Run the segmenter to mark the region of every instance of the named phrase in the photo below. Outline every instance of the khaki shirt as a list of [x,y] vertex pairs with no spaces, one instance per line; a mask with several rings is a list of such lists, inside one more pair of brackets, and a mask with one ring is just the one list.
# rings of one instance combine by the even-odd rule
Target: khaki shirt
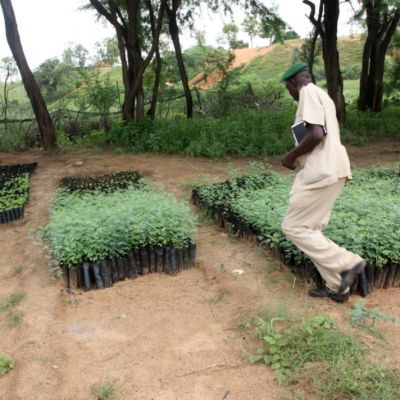
[[345,147],[341,144],[339,127],[336,115],[336,109],[334,103],[327,93],[312,83],[309,83],[300,90],[299,101],[296,115],[295,122],[304,121],[310,124],[314,124],[323,126],[327,133],[319,144],[309,153],[302,156],[297,159],[298,172],[295,179],[292,191],[296,190],[313,189],[328,186],[343,178],[351,179],[351,175],[350,162]]

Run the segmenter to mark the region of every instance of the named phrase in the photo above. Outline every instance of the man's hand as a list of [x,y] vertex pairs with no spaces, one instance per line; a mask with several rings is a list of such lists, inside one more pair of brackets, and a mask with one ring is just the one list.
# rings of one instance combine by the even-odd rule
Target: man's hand
[[292,156],[291,152],[290,152],[286,154],[282,160],[282,165],[287,168],[291,170],[297,169],[296,168],[294,164],[294,163],[296,159]]
[[324,131],[322,126],[313,124],[307,124],[306,128],[308,132],[307,134],[298,146],[286,154],[282,160],[282,165],[289,169],[293,170],[296,169],[294,164],[297,158],[305,154],[310,152],[320,143],[324,136]]

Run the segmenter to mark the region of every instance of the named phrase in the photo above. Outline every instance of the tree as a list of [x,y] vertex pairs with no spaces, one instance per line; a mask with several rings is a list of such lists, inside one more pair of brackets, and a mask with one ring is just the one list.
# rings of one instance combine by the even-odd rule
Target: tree
[[289,28],[285,22],[278,16],[277,11],[277,7],[275,3],[273,3],[271,8],[266,8],[265,6],[259,5],[257,7],[260,11],[260,35],[261,37],[269,39],[270,44],[275,43],[283,42],[283,32]]
[[306,0],[302,2],[310,7],[310,13],[308,17],[322,41],[322,51],[326,75],[328,89],[328,93],[334,102],[336,106],[337,117],[339,121],[344,121],[346,116],[345,101],[343,93],[343,80],[340,69],[339,58],[339,54],[337,48],[337,27],[339,15],[339,0],[320,0],[319,15],[317,19],[315,17],[315,5],[312,1]]
[[116,31],[121,62],[124,86],[124,102],[122,107],[124,120],[128,122],[134,119],[139,120],[144,119],[144,106],[143,75],[151,60],[157,48],[163,20],[167,4],[167,0],[160,0],[159,5],[155,31],[152,37],[150,47],[145,58],[143,56],[143,44],[145,40],[144,25],[144,19],[143,15],[144,11],[149,12],[148,7],[148,3],[141,4],[140,0],[90,0],[91,6],[95,8],[97,12],[113,25]]
[[[204,4],[207,7],[214,12],[221,10],[225,13],[232,13],[232,5],[237,5],[245,9],[247,15],[255,15],[260,18],[263,24],[273,24],[277,34],[279,33],[281,24],[278,21],[282,21],[277,15],[275,11],[265,6],[262,1],[256,0],[170,0],[168,3],[167,12],[169,19],[169,25],[171,37],[173,41],[182,83],[184,88],[187,106],[187,115],[189,118],[192,114],[193,102],[187,78],[185,66],[180,47],[178,23],[182,26],[187,23],[193,30],[195,15],[194,10]],[[234,43],[240,47],[247,45],[241,41]]]
[[86,90],[86,93],[89,103],[100,115],[105,131],[109,131],[109,120],[110,108],[116,103],[117,97],[117,91],[115,85],[111,83],[108,76],[106,80],[101,81],[96,78],[94,82],[89,85]]
[[12,78],[18,74],[18,68],[13,58],[9,57],[4,57],[0,62],[0,71],[3,83],[3,94],[4,102],[2,115],[4,116],[5,128],[6,134],[8,130],[8,122],[7,124],[8,112],[9,102],[8,97],[9,93],[8,82],[12,83]]
[[[319,56],[321,52],[321,42],[318,38],[318,31],[314,28],[309,35],[309,36],[304,39],[301,49],[300,59],[307,63],[309,66],[310,72],[313,73],[314,64],[317,56]],[[318,19],[319,23],[321,22],[322,14],[319,14]]]
[[62,62],[57,58],[52,58],[46,60],[40,64],[34,72],[35,79],[38,84],[43,95],[47,101],[52,101],[63,96],[70,91],[74,89],[73,78],[73,67]]
[[169,30],[174,47],[179,70],[184,91],[186,102],[186,114],[188,118],[192,118],[193,114],[193,100],[189,85],[187,74],[183,59],[179,36],[178,17],[178,10],[182,4],[182,0],[171,0],[171,5],[168,4],[166,10],[168,17],[168,22]]
[[54,126],[39,88],[36,82],[33,74],[27,62],[22,46],[18,30],[16,19],[11,0],[0,0],[1,5],[5,22],[6,34],[7,40],[12,53],[17,65],[26,91],[32,106],[40,132],[42,145],[46,149],[53,147],[56,142],[55,130]]
[[243,20],[242,25],[244,32],[245,32],[249,35],[250,39],[251,47],[253,47],[253,41],[254,37],[258,35],[260,31],[260,25],[258,19],[253,16],[248,16]]
[[112,37],[106,38],[101,42],[95,42],[96,50],[96,62],[101,62],[109,66],[113,66],[117,63],[119,54],[118,48],[118,44],[116,36]]
[[290,27],[286,27],[286,28],[282,33],[281,38],[283,41],[296,39],[300,38],[300,37],[297,32],[296,32],[292,29]]
[[238,26],[234,23],[228,23],[223,26],[223,32],[225,35],[227,39],[229,46],[231,49],[234,48],[234,44],[236,43],[237,39],[237,35],[239,31],[239,30]]
[[204,31],[202,31],[195,29],[194,32],[195,39],[198,47],[205,47],[206,43],[205,35]]
[[360,91],[358,101],[358,109],[361,111],[367,111],[380,112],[382,109],[383,87],[383,81],[385,58],[386,53],[392,37],[394,35],[400,19],[400,5],[398,0],[362,0],[362,7],[359,16],[366,14],[367,36],[363,50],[362,67],[360,81]]
[[[151,119],[155,119],[159,88],[161,80],[162,62],[160,51],[160,46],[158,41],[155,51],[155,62],[153,63],[154,67],[154,81],[151,102],[149,110],[147,112]],[[147,5],[149,12],[149,17],[152,35],[153,39],[156,35],[156,28],[157,30],[156,24],[153,6],[150,0],[145,0],[147,1]]]
[[64,50],[62,57],[62,61],[66,64],[71,66],[75,68],[82,68],[86,67],[87,57],[89,53],[85,47],[80,44],[74,44],[76,45],[71,45]]
[[388,81],[386,87],[386,94],[390,95],[393,91],[400,90],[400,31],[396,30],[395,34],[394,34],[390,45],[389,52],[391,63],[390,61],[389,70],[387,71]]

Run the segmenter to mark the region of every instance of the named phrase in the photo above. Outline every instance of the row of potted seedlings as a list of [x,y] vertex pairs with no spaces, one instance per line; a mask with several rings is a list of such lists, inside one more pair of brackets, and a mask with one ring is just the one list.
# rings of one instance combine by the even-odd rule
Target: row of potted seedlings
[[84,261],[81,266],[63,267],[63,275],[67,288],[84,288],[86,291],[95,288],[99,289],[110,287],[115,283],[127,279],[134,279],[141,275],[145,275],[151,273],[162,272],[174,276],[179,272],[195,266],[196,252],[196,244],[190,243],[187,247],[180,249],[172,247],[145,247],[129,252],[127,255],[115,258],[106,259],[98,262],[94,262]]
[[86,290],[109,287],[118,281],[135,278],[149,273],[162,272],[174,276],[179,272],[195,265],[196,246],[194,242],[195,220],[189,207],[176,201],[171,195],[156,193],[150,189],[137,171],[127,171],[95,177],[82,177],[64,178],[61,183],[50,213],[50,222],[46,230],[52,246],[54,255],[61,267],[65,283],[68,288],[82,288]]
[[[283,180],[276,175],[276,180],[264,176],[264,184],[255,189],[253,182],[258,180],[253,176],[248,177],[249,186],[239,184],[244,181],[242,177],[210,185],[197,186],[192,191],[192,202],[206,211],[216,222],[221,227],[227,226],[237,236],[255,240],[283,263],[306,278],[313,280],[318,287],[323,287],[324,283],[319,273],[310,260],[298,251],[284,236],[280,231],[280,223],[287,205],[280,203],[287,202],[291,183]],[[387,261],[377,267],[374,261],[381,257],[381,253],[368,255],[369,247],[380,247],[379,243],[372,246],[368,242],[370,235],[366,229],[376,230],[376,222],[368,221],[368,216],[378,213],[358,203],[359,195],[356,191],[365,183],[376,189],[376,193],[371,192],[370,187],[360,191],[380,200],[386,192],[389,197],[400,191],[398,179],[400,169],[388,170],[379,169],[364,173],[359,173],[356,177],[358,184],[348,187],[342,205],[338,205],[347,211],[345,218],[350,218],[348,211],[353,205],[353,219],[365,227],[365,234],[364,243],[358,245],[368,262],[366,270],[360,275],[351,289],[353,293],[357,292],[364,297],[375,288],[400,287],[400,262],[397,247],[398,240],[392,236],[400,233],[394,220],[399,220],[395,215],[390,215],[394,209],[386,210],[378,220],[385,226],[384,218],[391,224],[390,229],[398,231],[389,235],[385,244],[389,249],[391,240],[393,250]],[[273,220],[268,227],[263,225],[265,216],[269,211]],[[256,204],[263,204],[252,216],[253,210],[248,211]],[[372,199],[369,205],[371,208],[375,204]],[[338,226],[340,227],[340,222],[333,222]],[[351,191],[355,192],[352,200]],[[270,200],[266,199],[270,193]]]
[[8,166],[0,166],[0,223],[7,223],[24,217],[24,206],[28,200],[29,186],[29,178],[31,173],[35,170],[37,163],[32,163],[28,164],[20,164]]
[[71,193],[84,193],[97,192],[109,193],[118,190],[132,188],[140,189],[145,186],[141,174],[137,171],[122,171],[114,173],[99,175],[100,176],[80,177],[65,177],[60,182],[60,187]]

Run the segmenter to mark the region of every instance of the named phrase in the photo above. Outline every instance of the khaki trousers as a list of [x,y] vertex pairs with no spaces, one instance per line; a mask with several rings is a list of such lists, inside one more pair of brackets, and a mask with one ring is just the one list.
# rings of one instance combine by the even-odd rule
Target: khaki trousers
[[290,194],[289,206],[286,215],[282,224],[282,229],[288,238],[302,251],[309,256],[325,281],[328,288],[334,291],[338,290],[341,280],[340,273],[353,267],[363,259],[360,256],[344,249],[323,235],[323,231],[328,224],[333,206],[344,186],[346,177],[329,186],[315,189],[302,190],[297,188]]

